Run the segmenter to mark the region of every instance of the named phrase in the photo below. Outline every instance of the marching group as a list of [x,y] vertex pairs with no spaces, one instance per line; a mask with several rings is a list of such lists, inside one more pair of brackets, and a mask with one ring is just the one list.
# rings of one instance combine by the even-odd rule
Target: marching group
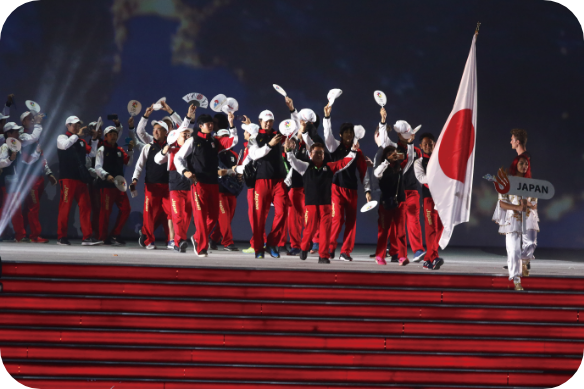
[[[249,251],[260,259],[267,253],[277,259],[282,251],[306,260],[308,252],[318,252],[320,263],[329,263],[338,251],[340,260],[350,261],[355,242],[359,181],[369,202],[373,200],[372,193],[379,192],[378,243],[374,257],[377,264],[385,265],[387,255],[401,266],[408,265],[406,229],[415,262],[424,261],[424,268],[437,271],[444,262],[438,255],[438,244],[443,228],[427,184],[426,169],[435,145],[435,138],[430,132],[418,135],[419,147],[415,146],[416,132],[406,121],[399,120],[392,126],[387,125],[387,112],[381,107],[379,125],[373,135],[378,149],[373,161],[364,155],[355,134],[356,126],[351,123],[342,123],[335,138],[331,119],[332,103],[325,106],[323,120],[311,109],[296,110],[292,100],[286,96],[284,100],[299,131],[293,136],[285,136],[274,127],[274,114],[268,110],[260,112],[257,125],[246,116],[236,117],[232,112],[196,115],[197,105],[190,105],[184,120],[164,101],[159,103],[169,116],[151,122],[151,135],[147,130],[154,105],[147,108],[136,127],[133,116],[128,121],[129,142],[122,146],[118,145],[123,129],[119,119],[113,118],[113,125],[102,129],[101,123],[89,123],[86,127],[76,115],[65,119],[66,132],[57,137],[58,180],[49,168],[39,144],[42,127],[42,113],[26,111],[20,117],[21,125],[7,121],[13,99],[10,95],[0,119],[4,139],[17,138],[23,148],[14,153],[5,142],[0,150],[0,184],[3,208],[19,197],[19,182],[33,182],[29,195],[22,197],[22,204],[11,216],[15,241],[49,242],[40,236],[39,208],[46,174],[52,183],[60,185],[57,244],[70,245],[67,235],[69,212],[74,200],[78,205],[83,245],[125,245],[120,233],[130,214],[130,203],[126,191],[121,191],[115,177],[124,176],[124,167],[132,164],[135,150],[139,153],[129,189],[135,196],[140,178],[144,175],[144,207],[139,242],[145,249],[155,249],[155,230],[161,225],[167,238],[167,248],[186,253],[189,227],[193,218],[197,232],[190,238],[196,255],[203,256],[220,245],[229,251],[236,251],[231,228],[239,193],[247,186],[248,215],[252,234]],[[526,132],[514,129],[511,145],[519,152],[510,173],[531,177],[530,156],[525,152]],[[503,231],[507,212],[535,211],[536,205],[501,198],[497,210]],[[232,151],[239,141],[235,120],[241,120],[244,138],[243,153]],[[510,279],[526,273],[525,266],[509,266]],[[113,204],[118,207],[118,215],[112,230],[108,230]],[[266,235],[266,221],[272,204],[274,216],[270,233]],[[522,243],[508,238],[507,246],[522,252]],[[426,250],[423,245],[420,210],[423,214]],[[336,242],[344,225],[344,233],[340,250]],[[396,143],[388,137],[393,128],[397,135]],[[30,239],[26,239],[25,218],[30,228]],[[317,132],[322,123],[324,137]],[[368,168],[374,173],[370,178]]]

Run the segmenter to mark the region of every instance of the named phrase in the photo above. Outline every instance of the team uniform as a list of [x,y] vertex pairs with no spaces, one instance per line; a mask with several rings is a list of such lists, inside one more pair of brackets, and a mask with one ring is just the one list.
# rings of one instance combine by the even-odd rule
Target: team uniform
[[[341,250],[341,259],[346,260],[351,260],[350,254],[353,250],[355,242],[356,225],[358,192],[357,193],[359,179],[364,187],[365,193],[370,192],[370,183],[366,160],[360,149],[356,154],[355,162],[346,169],[334,176],[332,188],[332,226],[331,239],[329,245],[330,252],[334,254],[337,246],[337,241],[341,228],[345,224],[343,243]],[[326,147],[330,153],[333,161],[338,161],[344,159],[352,150],[346,147],[333,137],[331,121],[330,117],[325,117],[323,123]],[[359,175],[357,178],[357,171]]]
[[253,246],[258,257],[263,253],[265,226],[271,203],[273,203],[275,212],[271,231],[268,235],[266,244],[272,256],[279,257],[277,252],[273,253],[271,247],[277,247],[281,240],[285,230],[286,217],[285,212],[286,194],[286,186],[284,182],[287,172],[283,157],[282,158],[283,149],[282,142],[270,148],[269,143],[278,133],[274,130],[268,130],[260,129],[249,152],[249,156],[257,165],[253,202],[254,210],[253,214],[254,220],[253,234],[254,238]]
[[[125,244],[119,237],[124,226],[130,214],[131,209],[127,193],[119,190],[114,183],[107,181],[108,174],[114,177],[120,176],[124,177],[124,165],[128,166],[133,161],[133,150],[127,152],[116,144],[112,145],[106,142],[97,151],[95,170],[100,179],[97,182],[97,186],[100,190],[101,206],[99,224],[99,239],[114,245]],[[118,208],[118,215],[113,229],[110,235],[114,239],[108,240],[108,231],[109,221],[114,203]]]
[[[155,163],[160,164],[167,163],[167,169],[169,172],[169,186],[171,205],[171,212],[174,229],[174,247],[175,251],[185,252],[186,248],[186,243],[181,245],[182,241],[187,242],[188,229],[190,225],[192,216],[191,189],[191,181],[178,172],[175,161],[176,155],[182,148],[175,141],[169,148],[165,155],[162,149],[155,157]],[[186,117],[181,128],[190,127],[190,120]]]
[[67,239],[67,233],[69,213],[73,200],[79,205],[80,222],[83,239],[82,245],[92,245],[104,243],[91,238],[92,233],[91,218],[91,206],[87,184],[91,177],[88,170],[87,160],[86,156],[92,157],[96,155],[98,141],[92,140],[91,146],[74,134],[68,131],[64,134],[59,136],[57,140],[60,180],[60,197],[58,221],[58,240]]
[[[15,240],[19,242],[26,237],[26,231],[24,226],[24,222],[19,202],[20,201],[19,194],[16,190],[18,186],[18,180],[17,167],[21,162],[21,154],[19,151],[14,161],[9,160],[12,153],[9,149],[7,144],[3,144],[0,148],[0,192],[1,196],[0,209],[0,216],[8,209],[12,214],[10,218],[12,223],[15,235]],[[1,230],[0,235],[5,231]]]
[[379,181],[379,186],[381,190],[381,194],[378,211],[379,216],[378,223],[378,238],[375,256],[378,264],[385,265],[388,237],[391,241],[392,247],[395,245],[397,249],[396,253],[399,257],[399,265],[405,265],[408,263],[405,230],[399,226],[403,225],[404,212],[402,206],[406,199],[403,169],[398,163],[394,168],[386,159],[374,170],[374,174]]
[[424,268],[436,270],[440,267],[443,261],[441,259],[436,262],[433,261],[440,257],[438,254],[439,242],[444,228],[435,206],[428,184],[428,180],[426,174],[430,156],[422,152],[422,158],[416,160],[414,164],[414,170],[416,178],[422,186],[423,208],[425,229],[426,245],[427,251],[424,257]]
[[[425,252],[423,245],[421,227],[419,219],[420,215],[420,197],[418,189],[419,184],[414,172],[413,165],[416,159],[421,158],[422,154],[420,149],[411,144],[404,146],[401,142],[395,143],[390,140],[387,134],[386,127],[386,123],[379,123],[379,132],[383,148],[391,145],[395,147],[399,153],[403,153],[405,157],[401,164],[402,169],[406,200],[400,204],[402,215],[402,223],[399,228],[404,229],[404,235],[407,223],[407,232],[411,248],[414,253],[414,261],[420,260],[424,256]],[[398,248],[390,238],[391,243],[390,254],[392,256],[398,255]],[[409,127],[408,123],[401,121],[397,121],[404,123]]]
[[328,247],[330,241],[332,218],[331,216],[332,212],[331,200],[332,196],[332,184],[335,174],[341,172],[349,167],[354,160],[357,154],[353,151],[340,161],[324,163],[318,168],[312,161],[308,162],[301,161],[296,158],[292,152],[287,153],[288,160],[296,171],[303,177],[305,205],[304,222],[305,231],[301,244],[301,259],[306,259],[306,253],[310,248],[312,244],[312,239],[319,228],[319,263],[329,263],[330,253]]
[[25,224],[28,224],[30,231],[30,238],[31,242],[46,243],[49,239],[44,239],[40,236],[42,228],[39,218],[40,206],[40,200],[44,192],[44,177],[53,174],[42,154],[37,152],[38,141],[42,128],[40,124],[35,124],[31,134],[26,133],[20,134],[19,139],[23,146],[21,150],[22,156],[22,163],[20,167],[22,171],[22,178],[28,182],[32,181],[32,186],[29,191],[23,202],[23,215]]
[[232,167],[237,165],[238,161],[238,154],[230,149],[219,152],[218,157],[220,162],[219,169],[223,168],[228,170],[228,175],[219,178],[219,210],[218,221],[210,236],[210,241],[223,245],[226,250],[235,250],[231,224],[234,217],[237,204],[237,197],[243,184],[238,185],[233,182],[235,173],[233,172]]
[[191,199],[196,229],[195,234],[192,239],[197,255],[205,256],[208,245],[209,233],[217,221],[219,210],[219,193],[217,168],[219,164],[218,157],[218,151],[229,149],[236,145],[238,140],[235,128],[230,128],[230,137],[216,138],[210,133],[197,132],[194,136],[188,139],[175,156],[175,162],[177,170],[182,176],[187,170],[195,175],[197,182],[191,186]]

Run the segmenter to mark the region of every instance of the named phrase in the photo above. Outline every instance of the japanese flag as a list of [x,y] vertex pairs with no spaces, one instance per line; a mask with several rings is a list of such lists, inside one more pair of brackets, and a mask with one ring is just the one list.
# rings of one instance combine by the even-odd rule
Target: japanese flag
[[434,201],[436,209],[444,226],[444,230],[439,243],[442,250],[447,246],[451,238],[454,226],[469,221],[475,153],[476,135],[477,101],[476,50],[475,46],[477,34],[475,34],[454,105],[451,113],[442,130],[428,164],[427,171],[428,185]]

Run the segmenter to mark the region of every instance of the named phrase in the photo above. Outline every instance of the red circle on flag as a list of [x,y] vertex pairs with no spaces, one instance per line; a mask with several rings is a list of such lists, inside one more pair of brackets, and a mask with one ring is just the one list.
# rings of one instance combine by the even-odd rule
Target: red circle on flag
[[466,171],[468,160],[472,153],[474,148],[475,132],[472,122],[472,110],[468,109],[463,109],[453,115],[444,133],[439,149],[439,160],[440,166],[445,175],[450,178],[465,183]]

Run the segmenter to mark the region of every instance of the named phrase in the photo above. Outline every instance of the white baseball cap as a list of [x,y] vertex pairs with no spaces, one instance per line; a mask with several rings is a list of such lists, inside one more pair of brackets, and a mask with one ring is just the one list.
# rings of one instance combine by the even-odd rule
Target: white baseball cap
[[3,115],[0,111],[0,120],[3,120],[9,118],[9,115]]
[[265,110],[261,112],[259,116],[259,119],[263,121],[274,120],[274,116],[272,112],[268,110]]
[[252,136],[254,136],[258,134],[259,132],[259,126],[256,124],[252,123],[250,124],[242,124],[242,128]]
[[314,111],[310,109],[302,109],[299,113],[299,118],[304,121],[314,123],[317,119],[316,115]]
[[76,116],[71,116],[66,119],[66,124],[73,124],[81,122],[81,120]]
[[151,122],[152,126],[158,125],[157,124],[163,127],[168,133],[168,125],[163,121],[158,121],[154,120]]
[[27,112],[22,113],[20,117],[20,121],[22,122],[27,116],[33,114],[29,111],[25,111]]
[[17,123],[11,122],[9,122],[5,124],[4,128],[4,132],[10,131],[23,129],[23,127],[16,124]]
[[394,125],[394,130],[405,138],[409,138],[413,135],[418,132],[421,127],[421,125],[417,127],[414,129],[412,129],[408,122],[402,120],[398,120]]
[[108,126],[108,128],[107,126],[103,132],[103,134],[104,136],[110,132],[115,131],[117,133],[118,131],[116,127],[112,126]]
[[218,131],[216,135],[219,136],[223,136],[230,135],[230,131],[226,129],[222,129]]

